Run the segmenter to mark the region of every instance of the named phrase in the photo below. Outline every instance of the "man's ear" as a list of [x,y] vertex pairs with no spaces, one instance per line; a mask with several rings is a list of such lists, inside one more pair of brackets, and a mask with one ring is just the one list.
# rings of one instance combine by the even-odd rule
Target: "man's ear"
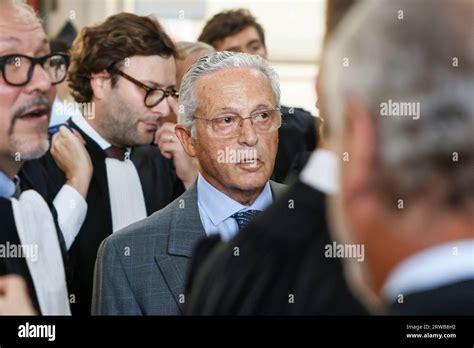
[[93,95],[96,99],[101,100],[105,98],[106,94],[106,90],[110,88],[111,78],[110,79],[110,74],[107,72],[103,71],[103,72],[96,73],[92,73],[91,75],[90,82],[91,88],[93,92]]
[[348,156],[346,161],[342,161],[342,165],[347,168],[340,168],[346,172],[344,176],[344,183],[347,197],[350,200],[364,191],[371,185],[371,178],[373,177],[376,141],[375,132],[375,126],[369,111],[360,103],[351,99],[346,105],[345,109],[346,123],[343,135],[345,146],[343,151],[347,151]]
[[191,137],[191,131],[187,129],[184,125],[180,124],[176,124],[175,128],[175,132],[183,147],[188,156],[192,157],[196,157],[195,139]]

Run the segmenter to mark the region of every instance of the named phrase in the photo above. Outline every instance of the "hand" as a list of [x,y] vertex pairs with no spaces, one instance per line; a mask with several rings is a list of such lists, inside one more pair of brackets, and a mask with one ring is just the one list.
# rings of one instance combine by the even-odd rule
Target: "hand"
[[176,173],[187,189],[194,183],[198,173],[198,159],[188,156],[185,151],[175,133],[175,124],[169,123],[163,123],[155,134],[154,142],[159,148],[162,155],[167,158],[172,160],[176,169]]
[[65,127],[61,127],[59,131],[53,135],[51,149],[51,153],[57,165],[65,174],[67,184],[73,187],[85,198],[86,198],[93,170],[91,159],[85,147],[85,142],[78,132],[74,130],[72,132]]
[[27,289],[26,284],[22,277],[15,275],[7,275],[3,276],[0,276],[0,315],[37,315],[37,314],[31,302]]

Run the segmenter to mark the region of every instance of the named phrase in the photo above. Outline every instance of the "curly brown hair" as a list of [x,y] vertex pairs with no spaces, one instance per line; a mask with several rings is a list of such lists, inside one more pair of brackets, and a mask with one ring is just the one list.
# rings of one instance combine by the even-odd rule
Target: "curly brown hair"
[[[73,43],[71,50],[71,62],[69,70],[69,87],[74,98],[78,103],[90,102],[93,95],[90,83],[90,74],[101,72],[108,69],[115,64],[119,69],[123,64],[125,59],[137,55],[149,56],[156,55],[167,58],[172,56],[177,58],[178,54],[173,42],[163,29],[155,17],[147,16],[139,16],[128,13],[122,13],[108,17],[104,22],[97,25],[83,28]],[[112,86],[117,82],[117,74],[110,70]]]
[[217,42],[227,37],[237,34],[248,27],[254,27],[257,31],[264,48],[265,46],[265,36],[263,28],[256,20],[256,19],[247,9],[237,9],[235,10],[230,10],[218,13],[211,18],[205,25],[198,39],[198,41],[204,42],[210,44],[215,48]]

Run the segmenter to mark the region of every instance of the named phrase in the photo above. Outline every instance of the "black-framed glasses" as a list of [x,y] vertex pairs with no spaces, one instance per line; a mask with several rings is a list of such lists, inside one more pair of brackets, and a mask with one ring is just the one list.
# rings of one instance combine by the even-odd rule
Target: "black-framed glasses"
[[69,61],[69,56],[65,53],[59,52],[61,53],[54,53],[41,57],[32,57],[20,54],[15,54],[3,56],[0,57],[0,68],[2,72],[3,78],[9,85],[16,86],[24,86],[30,82],[36,65],[39,64],[49,76],[52,84],[54,85],[62,82],[66,78]]
[[146,92],[144,100],[145,107],[151,108],[157,105],[169,96],[171,96],[178,100],[179,95],[178,91],[174,88],[168,89],[157,88],[153,88],[137,80],[131,76],[118,69],[114,68],[110,68],[107,70],[111,70],[121,76],[138,86],[145,90]]
[[210,119],[197,117],[192,118],[205,121],[216,137],[225,138],[230,138],[237,137],[240,135],[243,123],[244,120],[249,119],[255,130],[260,133],[268,133],[276,130],[281,127],[282,121],[280,108],[276,107],[277,108],[263,110],[255,112],[246,118],[236,114],[231,114]]

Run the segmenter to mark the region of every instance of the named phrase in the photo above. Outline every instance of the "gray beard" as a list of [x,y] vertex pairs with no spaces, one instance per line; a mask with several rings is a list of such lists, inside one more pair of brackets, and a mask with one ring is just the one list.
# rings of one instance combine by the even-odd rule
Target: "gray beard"
[[49,148],[50,144],[48,138],[45,138],[37,148],[32,149],[28,149],[23,150],[26,144],[22,141],[18,141],[17,143],[14,139],[12,149],[13,147],[12,155],[15,159],[19,157],[18,161],[23,161],[32,160],[40,158],[45,155]]
[[143,142],[140,138],[136,130],[135,120],[139,119],[141,115],[137,115],[134,111],[119,98],[114,98],[115,100],[110,101],[107,107],[99,117],[101,117],[100,124],[102,129],[112,143],[125,147],[130,147],[138,145],[143,145]]

